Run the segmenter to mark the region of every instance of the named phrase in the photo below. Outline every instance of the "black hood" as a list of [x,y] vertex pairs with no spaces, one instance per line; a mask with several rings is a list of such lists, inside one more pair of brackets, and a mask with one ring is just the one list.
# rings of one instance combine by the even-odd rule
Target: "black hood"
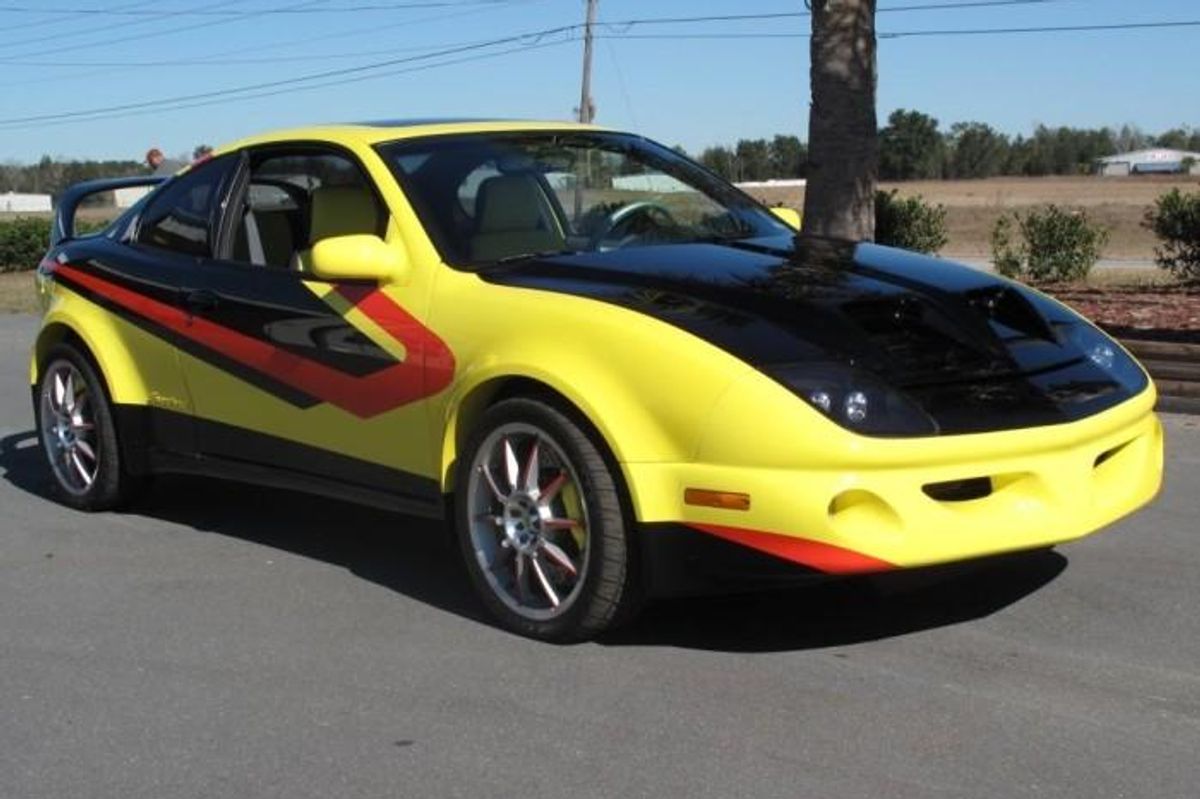
[[942,432],[965,432],[1068,421],[1113,406],[1133,393],[1089,360],[1062,332],[1080,321],[1073,314],[1031,292],[969,267],[892,248],[807,237],[787,237],[734,242],[652,246],[528,259],[483,270],[481,276],[490,282],[584,296],[630,308],[691,332],[769,374],[799,363],[836,363],[868,371],[916,400],[937,422]]

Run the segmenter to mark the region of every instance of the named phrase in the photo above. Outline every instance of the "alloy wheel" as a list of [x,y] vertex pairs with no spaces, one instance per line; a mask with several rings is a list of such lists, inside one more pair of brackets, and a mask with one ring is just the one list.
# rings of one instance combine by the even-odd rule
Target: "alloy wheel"
[[476,452],[467,486],[470,512],[469,527],[472,549],[491,590],[509,608],[525,618],[540,621],[556,618],[567,611],[580,594],[589,560],[589,529],[586,499],[576,471],[560,445],[544,431],[533,425],[513,422],[493,429]]

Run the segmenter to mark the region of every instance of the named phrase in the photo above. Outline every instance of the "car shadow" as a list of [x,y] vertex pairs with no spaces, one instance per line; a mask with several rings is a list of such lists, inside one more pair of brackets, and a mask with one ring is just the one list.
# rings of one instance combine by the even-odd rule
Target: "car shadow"
[[[1043,587],[1064,570],[1068,559],[1052,551],[1039,551],[926,570],[824,582],[807,587],[733,595],[662,600],[648,606],[630,625],[600,637],[601,646],[664,646],[713,651],[756,652],[814,649],[843,646],[956,624],[993,614]],[[445,524],[308,495],[202,478],[161,477],[125,512],[258,544],[339,566],[359,577],[429,605],[484,624],[490,624],[472,590]],[[32,431],[0,438],[0,477],[21,491],[50,500],[53,486]]]
[[1051,582],[1067,567],[1068,559],[1055,551],[1039,550],[932,568],[824,581],[804,587],[730,595],[663,600],[648,607],[631,625],[606,635],[602,642],[612,645],[652,645],[725,652],[771,652],[841,647],[948,626],[983,618],[1014,604]]

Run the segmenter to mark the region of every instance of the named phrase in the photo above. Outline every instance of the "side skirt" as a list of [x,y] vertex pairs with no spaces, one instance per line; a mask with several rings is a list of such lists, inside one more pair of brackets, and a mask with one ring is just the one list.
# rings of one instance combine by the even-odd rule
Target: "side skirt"
[[[203,476],[303,492],[402,513],[444,520],[446,503],[436,480],[288,440],[167,410],[137,405],[117,405],[114,409],[124,464],[134,474],[177,474]],[[197,452],[193,442],[204,441],[220,449],[215,452]],[[288,468],[302,463],[305,469]]]
[[207,477],[306,493],[399,513],[441,520],[445,518],[444,505],[439,494],[436,502],[360,486],[282,468],[202,455],[186,455],[153,449],[147,456],[148,472],[155,474],[175,474]]

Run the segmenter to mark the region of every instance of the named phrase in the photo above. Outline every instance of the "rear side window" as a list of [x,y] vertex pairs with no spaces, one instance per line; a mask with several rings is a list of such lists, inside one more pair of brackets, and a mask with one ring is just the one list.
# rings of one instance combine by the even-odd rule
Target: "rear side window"
[[213,233],[216,205],[223,193],[228,175],[236,162],[235,155],[228,155],[203,164],[166,185],[151,199],[141,217],[138,236],[138,243],[197,257],[213,257]]

